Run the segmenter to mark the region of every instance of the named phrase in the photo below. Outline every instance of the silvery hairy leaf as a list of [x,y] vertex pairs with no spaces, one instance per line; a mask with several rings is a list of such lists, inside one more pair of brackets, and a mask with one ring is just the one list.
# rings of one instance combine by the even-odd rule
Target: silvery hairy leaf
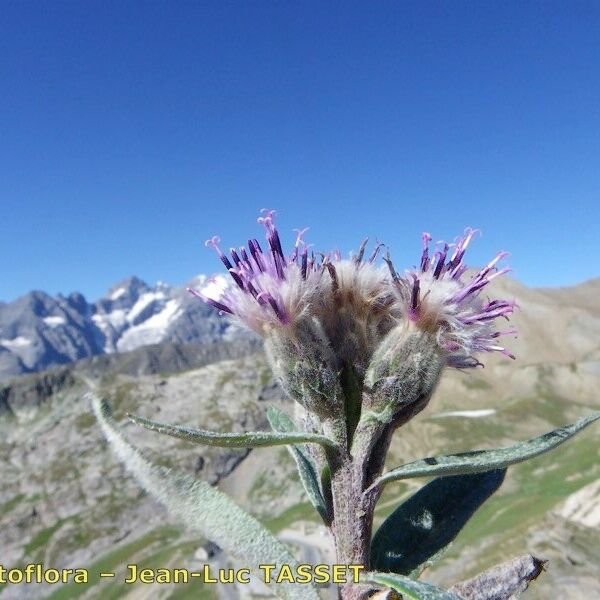
[[[310,457],[301,446],[293,445],[288,447],[297,464],[298,472],[310,502],[320,514],[324,521],[329,522],[328,510],[319,485],[318,475],[318,471]],[[285,433],[294,430],[296,426],[294,422],[287,414],[273,406],[270,406],[267,411],[267,417],[274,431]]]
[[[291,565],[298,564],[286,546],[276,538],[252,516],[244,511],[226,495],[202,481],[172,469],[155,465],[136,448],[130,444],[118,430],[112,417],[110,405],[96,396],[88,393],[87,398],[91,401],[93,409],[105,436],[117,456],[145,489],[166,507],[171,514],[209,539],[216,541],[226,552],[247,562],[248,566],[255,567],[260,564]],[[278,597],[291,600],[318,600],[319,596],[314,588],[308,585],[297,585],[286,583],[274,586],[274,592]]]
[[555,448],[595,421],[600,419],[600,412],[596,412],[569,425],[558,428],[541,436],[507,447],[489,450],[480,450],[422,459],[403,465],[384,474],[375,481],[371,488],[384,485],[391,481],[424,476],[443,476],[478,473],[501,468],[524,461],[544,453]]
[[129,414],[128,418],[135,423],[150,430],[195,443],[204,445],[235,448],[250,448],[301,443],[315,443],[325,446],[336,447],[336,443],[325,436],[307,432],[288,431],[284,432],[262,432],[226,433],[216,432],[160,423],[138,416]]
[[373,538],[371,550],[371,564],[374,569],[408,575],[451,543],[474,513],[502,484],[506,469],[475,474],[441,477],[427,484],[397,508],[382,524]]

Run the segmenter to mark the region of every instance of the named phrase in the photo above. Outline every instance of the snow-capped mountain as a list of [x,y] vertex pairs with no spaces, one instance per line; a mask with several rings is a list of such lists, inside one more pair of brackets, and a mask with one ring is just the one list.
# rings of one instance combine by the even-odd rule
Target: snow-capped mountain
[[185,286],[172,287],[160,282],[152,286],[133,276],[113,286],[104,298],[90,304],[80,293],[54,297],[40,291],[34,291],[12,302],[0,304],[0,379],[100,354],[130,351],[142,346],[164,342],[201,343],[233,338],[244,335],[218,315],[216,311],[188,293],[186,287],[200,288],[208,284],[206,276],[198,276]]

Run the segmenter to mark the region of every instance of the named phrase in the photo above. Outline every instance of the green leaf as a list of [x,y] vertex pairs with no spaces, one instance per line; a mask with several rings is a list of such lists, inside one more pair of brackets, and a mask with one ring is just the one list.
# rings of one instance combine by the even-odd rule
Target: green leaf
[[[180,472],[153,464],[143,453],[129,443],[116,427],[109,404],[92,394],[87,394],[105,436],[116,454],[143,487],[166,507],[168,511],[186,525],[219,544],[229,554],[245,561],[248,566],[256,568],[258,564],[274,564],[280,567],[285,564],[297,565],[298,563],[285,545],[271,534],[260,522],[243,510],[226,495],[205,482]],[[287,583],[274,586],[274,594],[287,600],[320,599],[314,587]]]
[[128,414],[128,418],[135,423],[147,429],[199,444],[213,446],[236,448],[249,448],[280,445],[302,443],[317,443],[325,446],[336,447],[336,443],[325,436],[311,433],[288,431],[284,433],[270,432],[223,433],[159,423],[142,417]]
[[315,508],[326,523],[330,523],[327,507],[319,486],[317,476],[313,465],[308,456],[295,446],[290,446],[289,449],[293,456],[297,465],[299,476],[305,489],[310,502]]
[[283,411],[272,405],[267,408],[267,417],[271,426],[275,431],[287,433],[293,431],[297,428],[296,424],[292,418]]
[[[318,480],[317,471],[310,456],[306,453],[302,447],[295,445],[287,446],[297,464],[298,472],[310,502],[315,508],[326,523],[330,522],[327,506],[320,488]],[[273,430],[284,433],[291,431],[296,428],[295,423],[287,414],[271,405],[267,410],[267,417]]]
[[383,485],[391,481],[424,476],[443,476],[483,472],[504,467],[530,459],[555,448],[595,421],[600,419],[600,411],[579,420],[573,424],[562,427],[535,438],[508,447],[490,450],[480,450],[450,455],[426,458],[403,465],[384,474],[373,483],[370,489]]
[[483,473],[441,477],[427,484],[396,509],[382,524],[373,538],[371,549],[371,566],[378,571],[388,571],[404,575],[409,575],[451,543],[474,513],[500,486],[504,479],[506,468]]
[[388,587],[400,593],[405,597],[414,600],[461,600],[461,598],[453,593],[442,589],[428,583],[411,579],[400,575],[390,573],[368,572],[361,579],[366,582],[369,582]]

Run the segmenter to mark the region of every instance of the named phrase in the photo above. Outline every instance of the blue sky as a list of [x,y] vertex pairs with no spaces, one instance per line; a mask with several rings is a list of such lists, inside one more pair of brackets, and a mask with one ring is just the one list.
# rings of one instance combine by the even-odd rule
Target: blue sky
[[66,293],[77,288],[93,300],[118,280],[134,273],[145,279],[181,283],[197,273],[218,271],[221,265],[202,242],[217,232],[229,247],[261,232],[255,220],[260,207],[277,208],[281,230],[291,240],[293,227],[310,226],[309,238],[318,248],[350,251],[366,236],[387,242],[399,268],[417,263],[422,230],[431,231],[435,239],[454,239],[468,224],[484,231],[471,250],[470,261],[480,265],[500,249],[510,250],[514,276],[533,286],[569,285],[598,275],[600,176],[600,4],[580,2],[108,2],[4,2],[0,22],[0,299],[9,300],[32,289]]

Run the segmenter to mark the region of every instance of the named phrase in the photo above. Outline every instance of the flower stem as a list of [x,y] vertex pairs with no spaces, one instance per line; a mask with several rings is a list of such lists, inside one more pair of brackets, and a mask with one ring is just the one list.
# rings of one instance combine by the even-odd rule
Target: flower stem
[[[370,544],[372,531],[374,503],[369,501],[370,497],[363,494],[363,479],[359,472],[362,468],[354,462],[350,456],[346,454],[333,469],[331,483],[332,487],[333,515],[332,530],[335,544],[337,564],[348,565],[361,565],[368,569],[369,564]],[[358,600],[366,597],[367,588],[349,583],[342,586],[340,590],[340,597],[344,600]]]

